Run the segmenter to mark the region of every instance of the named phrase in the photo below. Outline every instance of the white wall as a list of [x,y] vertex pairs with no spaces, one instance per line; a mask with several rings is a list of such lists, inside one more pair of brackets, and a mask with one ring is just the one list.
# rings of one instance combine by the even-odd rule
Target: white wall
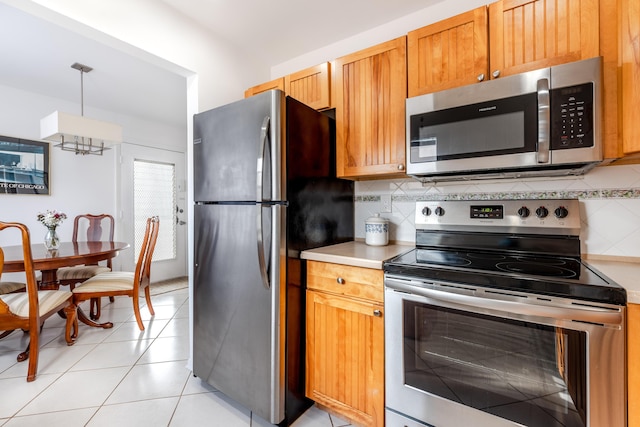
[[[356,183],[356,238],[364,239],[364,220],[382,209],[381,197],[392,197],[392,212],[380,214],[391,220],[390,239],[400,241],[415,242],[414,208],[416,200],[477,197],[494,198],[534,197],[538,198],[577,197],[581,200],[581,215],[583,227],[581,235],[582,252],[593,255],[640,257],[640,165],[599,167],[583,177],[556,180],[548,179],[510,180],[498,182],[479,181],[462,184],[444,184],[424,187],[414,179],[398,180],[362,181]],[[457,1],[443,1],[425,9],[365,32],[274,66],[271,70],[271,78],[282,76],[374,45],[406,34],[407,32],[492,2],[491,0],[461,0]]]
[[356,238],[364,239],[364,220],[382,209],[382,197],[391,197],[393,211],[380,214],[390,220],[390,240],[415,242],[415,200],[473,199],[477,200],[575,198],[580,199],[582,229],[580,237],[582,254],[640,258],[640,165],[601,166],[580,177],[555,179],[534,178],[513,180],[477,181],[423,186],[420,182],[412,179],[400,180],[362,181],[356,183],[356,199],[355,210]]
[[[243,98],[244,90],[258,78],[269,79],[268,65],[259,62],[251,55],[246,54],[230,43],[199,27],[164,3],[152,0],[112,0],[108,2],[101,0],[1,0],[18,8],[51,20],[56,20],[67,27],[88,37],[101,39],[95,30],[109,36],[100,40],[112,44],[111,36],[125,43],[117,43],[112,46],[126,51],[126,44],[130,45],[132,54],[140,57],[142,51],[149,53],[148,60],[153,61],[153,56],[177,65],[176,72],[183,73],[185,69],[199,76],[198,87],[198,109],[202,111]],[[46,10],[71,18],[75,23],[60,19]],[[159,66],[168,67],[165,63],[158,62]]]
[[[116,196],[116,177],[119,167],[117,160],[119,148],[105,151],[103,156],[88,155],[78,156],[71,152],[64,152],[50,144],[50,195],[22,195],[0,194],[0,217],[4,221],[18,221],[26,224],[30,229],[32,241],[37,243],[42,241],[46,230],[36,219],[37,214],[48,209],[60,210],[67,214],[68,218],[57,231],[63,240],[71,240],[74,216],[81,213],[108,213],[115,216]],[[78,105],[66,101],[45,96],[0,85],[0,135],[40,141],[39,128],[40,119],[55,110],[78,111]],[[87,114],[96,116],[122,124],[125,143],[132,143],[174,149],[178,147],[183,148],[186,132],[185,128],[172,127],[164,124],[107,111],[88,110]],[[8,235],[4,232],[0,237],[0,246],[18,244],[20,240],[17,234]]]
[[490,3],[494,0],[459,0],[455,1],[442,1],[415,13],[403,17],[341,41],[307,53],[280,64],[271,67],[271,78],[277,78],[305,68],[329,61],[360,50],[404,35],[408,32],[461,13]]

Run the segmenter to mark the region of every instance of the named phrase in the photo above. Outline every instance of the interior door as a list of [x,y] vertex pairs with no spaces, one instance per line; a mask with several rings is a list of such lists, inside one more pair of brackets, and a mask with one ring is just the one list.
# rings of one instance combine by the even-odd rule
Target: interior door
[[144,222],[149,215],[160,215],[160,227],[158,241],[155,248],[151,273],[151,280],[155,282],[187,275],[186,262],[187,256],[186,243],[187,239],[186,168],[185,153],[129,144],[121,144],[121,172],[118,176],[120,192],[116,233],[117,239],[127,241],[130,245],[130,249],[122,252],[114,261],[118,260],[121,270],[134,271],[139,250],[138,246],[144,231]]

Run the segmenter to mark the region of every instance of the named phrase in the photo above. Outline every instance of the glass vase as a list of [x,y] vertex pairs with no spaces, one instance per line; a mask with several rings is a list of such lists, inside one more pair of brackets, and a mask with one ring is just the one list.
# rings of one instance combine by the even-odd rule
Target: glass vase
[[44,243],[47,249],[50,250],[54,250],[59,248],[60,244],[60,239],[56,232],[56,227],[47,227],[47,233],[45,234]]

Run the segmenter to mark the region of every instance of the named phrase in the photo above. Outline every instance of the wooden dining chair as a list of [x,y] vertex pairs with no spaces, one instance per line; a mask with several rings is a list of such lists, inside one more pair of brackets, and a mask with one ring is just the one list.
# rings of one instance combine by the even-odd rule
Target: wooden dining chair
[[[78,328],[75,305],[71,291],[51,290],[38,290],[33,263],[29,231],[25,225],[18,223],[0,222],[0,231],[11,229],[18,229],[21,234],[26,281],[26,292],[11,293],[0,295],[0,330],[4,331],[22,329],[29,332],[30,339],[28,349],[17,356],[19,362],[29,359],[27,378],[27,382],[35,381],[38,363],[40,331],[45,320],[63,309],[66,317],[65,338],[68,345],[74,344]],[[0,276],[1,276],[4,264],[4,253],[0,247]]]
[[[72,240],[75,243],[79,241],[79,234],[86,228],[86,241],[89,242],[102,240],[105,229],[108,240],[113,241],[114,235],[115,222],[113,216],[106,214],[80,214],[75,217]],[[83,265],[68,267],[62,267],[57,270],[57,280],[60,285],[66,285],[70,286],[70,291],[74,289],[75,285],[81,283],[90,278],[98,274],[112,270],[112,263],[110,258],[106,263],[106,266],[96,265]],[[97,320],[100,317],[101,303],[100,299],[95,299],[90,301],[90,317]],[[113,298],[109,299],[113,302]]]
[[[147,306],[151,315],[155,314],[153,308],[149,291],[151,264],[159,229],[159,218],[155,216],[147,219],[145,234],[134,272],[125,272],[115,271],[100,273],[87,280],[73,289],[73,301],[77,305],[84,301],[94,298],[117,296],[127,296],[132,297],[134,313],[140,330],[145,330],[140,314],[139,302],[140,292],[144,291]],[[80,309],[78,315],[81,321],[92,326],[108,328],[113,326],[111,322],[99,324],[86,317]]]
[[[13,293],[18,292],[26,292],[26,284],[19,282],[12,282],[6,281],[8,282],[0,282],[0,295]],[[13,330],[5,330],[0,332],[0,339],[4,338],[13,332]]]

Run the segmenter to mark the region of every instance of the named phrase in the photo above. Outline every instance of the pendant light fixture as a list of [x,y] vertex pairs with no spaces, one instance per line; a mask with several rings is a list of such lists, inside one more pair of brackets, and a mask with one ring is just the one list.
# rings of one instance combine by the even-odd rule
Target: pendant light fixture
[[96,155],[102,155],[104,150],[108,149],[112,145],[122,142],[122,129],[120,125],[84,117],[83,92],[83,75],[94,69],[90,67],[79,63],[74,63],[70,67],[80,71],[81,116],[56,111],[40,120],[41,139],[57,142],[56,146],[65,151],[71,151],[81,155],[91,154]]

